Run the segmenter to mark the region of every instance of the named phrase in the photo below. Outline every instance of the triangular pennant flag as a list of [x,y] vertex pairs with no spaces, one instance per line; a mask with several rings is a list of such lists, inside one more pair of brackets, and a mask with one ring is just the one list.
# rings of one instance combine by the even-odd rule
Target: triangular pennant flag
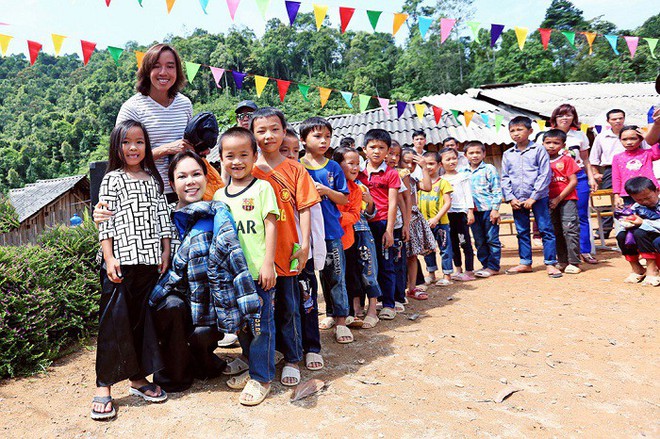
[[143,59],[145,55],[145,52],[137,51],[135,51],[136,60],[138,68],[139,69],[142,65]]
[[186,61],[185,64],[186,76],[189,83],[193,81],[199,70],[201,65],[200,64]]
[[266,15],[270,0],[255,0],[257,7],[259,10],[264,20],[266,19]]
[[392,34],[394,37],[408,17],[408,14],[404,13],[395,13],[394,15],[393,24],[393,29]]
[[514,28],[516,36],[520,50],[522,51],[525,45],[526,38],[528,33],[528,29],[524,27],[516,27],[518,26],[514,27]]
[[598,134],[600,134],[602,130],[602,126],[600,125],[595,125],[595,128]]
[[442,108],[436,106],[432,106],[432,109],[433,111],[436,124],[439,124],[441,120],[443,111]]
[[418,23],[420,32],[422,39],[424,39],[426,34],[428,31],[430,27],[434,20],[430,17],[419,16],[418,19]]
[[0,50],[2,51],[2,55],[5,56],[8,49],[8,46],[10,41],[13,37],[12,36],[0,34]]
[[589,54],[592,54],[593,52],[593,43],[597,35],[597,33],[591,32],[583,32],[584,35],[589,45]]
[[237,89],[242,90],[244,80],[247,75],[246,73],[236,72],[238,71],[232,71],[232,75]]
[[353,93],[344,91],[341,91],[340,93],[346,102],[349,108],[353,108],[352,102],[351,102],[353,95]]
[[541,40],[544,50],[547,50],[551,35],[552,29],[546,28],[539,28],[539,33],[541,37]]
[[406,110],[408,106],[408,103],[404,101],[397,101],[397,117],[400,118],[402,117]]
[[341,24],[341,33],[345,33],[347,27],[355,11],[355,8],[343,7],[339,7],[339,11]]
[[424,114],[426,109],[426,105],[419,103],[414,104],[414,105],[417,116],[420,122],[424,122]]
[[498,133],[501,128],[501,127],[503,120],[503,116],[500,114],[496,114],[495,117],[494,123],[495,125],[496,133]]
[[143,8],[142,1],[144,0],[138,0],[138,2],[141,8],[142,6]]
[[305,100],[306,101],[308,101],[308,94],[310,87],[309,85],[299,84],[298,83],[298,87],[300,92]]
[[111,0],[105,0],[106,6],[109,7],[111,2]]
[[479,114],[486,125],[488,127],[490,127],[489,118],[488,114],[484,113]]
[[209,0],[199,0],[200,4],[201,7],[205,15],[208,15],[206,9],[208,5]]
[[567,31],[561,31],[561,32],[566,38],[573,48],[575,48],[575,43],[574,45],[575,37],[575,32]]
[[290,22],[291,27],[293,25],[297,16],[301,3],[298,1],[285,1],[285,4]]
[[67,38],[66,36],[54,34],[51,34],[52,39],[55,53],[56,56],[59,56],[64,39]]
[[656,38],[644,38],[648,44],[651,55],[652,58],[656,58],[654,52],[658,42],[658,39]]
[[92,54],[96,46],[96,43],[87,41],[81,40],[81,45],[83,57],[83,62],[85,66],[87,65]]
[[168,14],[170,13],[174,4],[176,0],[166,0],[167,10]]
[[449,36],[451,31],[454,26],[456,22],[456,19],[442,18],[440,23],[441,31],[441,43],[444,43]]
[[291,82],[285,80],[277,79],[276,81],[280,98],[281,102],[284,102],[285,97],[287,93]]
[[381,98],[379,97],[377,98],[380,104],[382,109],[384,110],[386,117],[390,118],[389,104],[390,100],[385,98]]
[[30,64],[33,66],[37,58],[38,54],[42,47],[40,43],[28,40],[28,42],[27,40],[30,58]]
[[255,85],[258,98],[259,97],[260,97],[269,79],[270,78],[258,75],[254,75]]
[[619,55],[620,53],[617,48],[618,35],[605,35],[605,37],[609,43],[613,50],[616,55]]
[[332,90],[331,88],[318,87],[319,91],[321,105],[321,109],[322,108],[326,105]]
[[470,21],[466,23],[470,29],[471,29],[474,40],[479,43],[480,42],[479,37],[480,22],[472,21]]
[[314,13],[316,22],[317,32],[321,27],[326,16],[328,10],[328,6],[326,5],[321,5],[313,4]]
[[453,110],[452,108],[451,112],[454,117],[455,121],[460,125],[462,125],[460,121],[458,119],[458,115],[461,113],[457,110]]
[[225,0],[227,1],[227,5],[229,10],[232,21],[234,21],[235,17],[235,14],[240,2],[240,0]]
[[589,125],[585,123],[581,123],[581,127],[580,128],[582,132],[586,134],[588,129]]
[[219,88],[221,87],[220,82],[221,79],[224,74],[225,70],[226,69],[210,66],[210,69],[217,87]]
[[630,52],[631,56],[631,58],[634,58],[638,46],[639,38],[639,37],[628,36],[624,36],[624,38],[626,42]]
[[367,108],[370,102],[371,98],[371,96],[359,94],[359,102],[360,112],[364,112]]
[[541,119],[537,119],[537,121],[536,121],[538,125],[540,130],[543,131],[545,129],[546,125],[546,121]]
[[504,25],[498,24],[491,24],[491,48],[493,48],[496,44],[496,43],[500,36],[504,28]]
[[464,116],[466,127],[468,127],[475,113],[472,111],[465,111],[463,114]]
[[117,66],[118,64],[119,66],[119,59],[122,53],[123,53],[123,49],[111,46],[108,46],[107,49],[110,54],[114,60]]
[[374,32],[376,31],[376,27],[378,23],[380,17],[383,11],[379,11],[367,10],[367,15]]

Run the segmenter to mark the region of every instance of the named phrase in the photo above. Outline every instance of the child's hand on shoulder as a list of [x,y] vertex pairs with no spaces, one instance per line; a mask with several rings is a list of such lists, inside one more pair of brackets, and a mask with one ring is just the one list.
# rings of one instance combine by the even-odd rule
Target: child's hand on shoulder
[[[259,271],[259,275],[258,280],[259,284],[263,290],[267,291],[275,287],[276,281],[276,276],[274,268],[272,264],[264,264]],[[304,266],[301,261],[302,266]]]
[[523,207],[528,210],[532,210],[531,209],[536,200],[529,198],[522,203],[522,207]]

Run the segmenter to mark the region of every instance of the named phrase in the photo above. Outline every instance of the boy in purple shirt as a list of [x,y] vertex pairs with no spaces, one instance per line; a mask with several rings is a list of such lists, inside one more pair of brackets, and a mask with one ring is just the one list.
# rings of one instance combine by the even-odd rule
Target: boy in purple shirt
[[509,123],[509,132],[516,145],[504,152],[502,159],[502,176],[501,181],[504,200],[510,203],[513,210],[514,223],[516,227],[519,248],[520,264],[507,270],[505,274],[515,274],[532,272],[532,257],[530,227],[530,211],[533,213],[541,234],[543,244],[544,260],[548,276],[555,278],[561,277],[563,273],[555,267],[557,263],[556,254],[556,242],[549,211],[549,187],[552,176],[548,154],[544,147],[529,140],[532,130],[532,122],[528,117],[519,116],[512,119]]

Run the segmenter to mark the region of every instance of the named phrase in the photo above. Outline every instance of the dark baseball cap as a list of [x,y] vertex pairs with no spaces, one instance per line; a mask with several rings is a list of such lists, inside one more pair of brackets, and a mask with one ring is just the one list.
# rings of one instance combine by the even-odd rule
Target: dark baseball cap
[[247,108],[253,111],[255,111],[259,108],[254,101],[250,100],[244,100],[239,103],[236,108],[235,111],[237,114],[242,108]]

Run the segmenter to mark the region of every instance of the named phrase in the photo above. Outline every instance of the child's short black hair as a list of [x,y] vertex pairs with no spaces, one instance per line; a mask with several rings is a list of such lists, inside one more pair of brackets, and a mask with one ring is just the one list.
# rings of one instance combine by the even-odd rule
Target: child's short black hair
[[561,140],[563,144],[564,143],[566,142],[567,136],[565,132],[559,129],[551,129],[543,133],[543,141],[548,138],[557,138]]
[[523,116],[517,116],[515,117],[509,121],[508,127],[511,128],[512,126],[521,125],[525,127],[527,129],[531,129],[532,127],[532,121],[529,117]]
[[447,143],[452,141],[456,143],[457,146],[459,143],[458,139],[457,139],[454,137],[446,137],[442,142],[443,146]]
[[441,157],[439,153],[434,151],[428,151],[421,155],[425,158],[431,158],[435,161],[439,163],[441,161]]
[[426,135],[424,131],[422,130],[414,130],[412,136],[413,139],[418,136],[422,136],[422,137],[426,138]]
[[474,147],[478,147],[483,151],[481,152],[486,153],[486,148],[484,144],[480,141],[471,141],[467,143],[464,149],[467,152],[469,148]]
[[291,125],[287,125],[286,129],[286,133],[285,136],[296,137],[294,138],[298,139],[298,135],[296,131]]
[[606,114],[606,119],[609,120],[612,114],[621,113],[622,115],[623,113],[624,119],[626,115],[624,111],[620,109],[610,109]]
[[256,110],[252,115],[250,119],[250,131],[254,132],[254,121],[257,119],[265,118],[274,116],[278,117],[282,125],[282,128],[285,129],[287,125],[286,117],[282,111],[274,107],[263,107]]
[[351,137],[345,137],[341,139],[340,144],[339,143],[340,148],[346,147],[349,148],[353,148],[355,145],[355,139]]
[[331,135],[333,130],[331,125],[325,118],[314,116],[303,121],[299,127],[300,131],[300,139],[305,141],[310,132],[318,129],[327,128]]
[[345,155],[349,153],[356,153],[357,155],[357,151],[353,148],[344,146],[338,148],[334,151],[332,156],[332,160],[338,163],[342,163],[345,159]]
[[646,177],[638,176],[630,179],[625,183],[624,187],[626,192],[630,195],[635,195],[640,193],[646,190],[656,191],[657,187],[653,181]]
[[391,138],[390,134],[386,131],[382,129],[372,129],[368,131],[365,135],[364,140],[364,146],[366,147],[370,141],[375,140],[384,142],[388,148],[391,146]]
[[241,138],[250,143],[251,148],[254,153],[257,153],[257,142],[255,137],[252,132],[240,126],[235,126],[237,127],[232,127],[225,131],[220,137],[218,144],[219,154],[222,159],[222,155],[223,141],[228,138]]
[[446,148],[442,148],[438,153],[438,154],[440,157],[441,160],[443,156],[448,153],[454,154],[457,158],[458,156],[458,152],[457,150],[453,148],[445,147]]
[[643,140],[644,140],[643,136],[639,133],[639,126],[635,125],[624,125],[619,133],[619,139],[621,139],[623,132],[628,131],[635,131],[639,137]]

